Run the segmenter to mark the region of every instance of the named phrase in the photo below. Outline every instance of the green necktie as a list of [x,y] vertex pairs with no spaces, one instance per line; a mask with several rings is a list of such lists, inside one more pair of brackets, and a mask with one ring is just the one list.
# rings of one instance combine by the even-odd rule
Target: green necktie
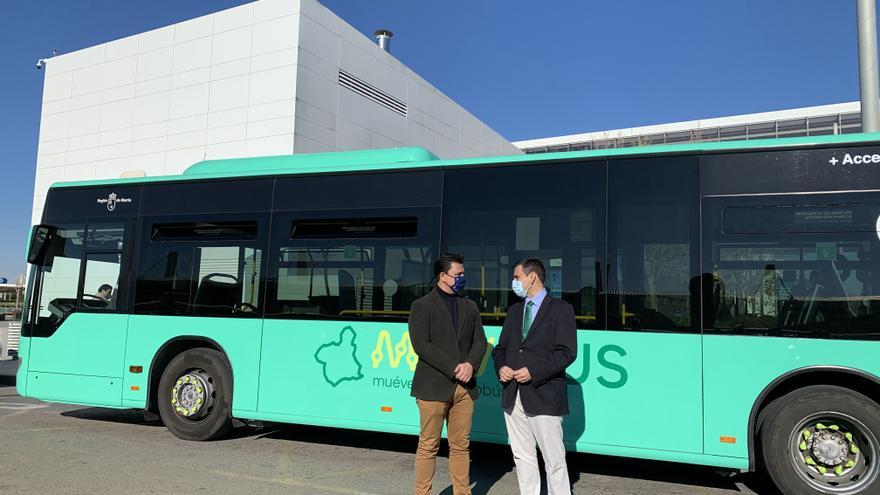
[[532,323],[532,307],[535,303],[532,301],[527,301],[525,312],[522,329],[522,334],[524,340],[528,334],[530,327]]

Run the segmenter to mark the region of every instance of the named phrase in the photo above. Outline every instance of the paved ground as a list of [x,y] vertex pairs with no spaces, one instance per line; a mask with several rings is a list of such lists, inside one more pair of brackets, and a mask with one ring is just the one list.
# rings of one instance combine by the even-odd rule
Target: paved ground
[[[236,429],[228,439],[205,443],[186,442],[173,437],[162,425],[146,423],[138,412],[48,404],[16,396],[13,375],[18,362],[0,362],[0,493],[55,494],[127,493],[152,494],[199,493],[222,494],[404,494],[410,492],[415,437],[297,426]],[[704,467],[586,455],[570,455],[569,462],[576,493],[605,494],[704,494],[773,493],[753,475],[740,475],[730,478]],[[514,495],[518,491],[508,448],[501,446],[477,444],[473,450],[472,482],[474,494]],[[434,492],[451,495],[446,457],[439,459]]]

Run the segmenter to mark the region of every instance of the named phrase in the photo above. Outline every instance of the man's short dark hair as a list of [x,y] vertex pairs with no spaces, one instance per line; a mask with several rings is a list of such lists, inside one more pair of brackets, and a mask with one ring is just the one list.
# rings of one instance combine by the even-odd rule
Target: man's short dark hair
[[446,253],[437,258],[434,263],[434,275],[436,278],[439,274],[448,272],[451,268],[453,263],[464,264],[464,258],[459,253]]
[[540,259],[532,257],[528,257],[518,261],[514,266],[514,270],[517,266],[521,266],[524,273],[528,275],[535,271],[542,284],[545,282],[545,268],[543,263]]
[[98,292],[111,291],[112,291],[112,286],[108,284],[103,284],[99,287]]

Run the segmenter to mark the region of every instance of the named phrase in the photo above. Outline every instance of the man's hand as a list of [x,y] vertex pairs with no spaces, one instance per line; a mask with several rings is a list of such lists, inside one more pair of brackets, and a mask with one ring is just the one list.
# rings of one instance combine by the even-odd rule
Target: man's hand
[[502,383],[506,383],[514,379],[514,372],[511,368],[507,366],[503,366],[499,371],[499,378]]
[[523,384],[532,380],[531,376],[527,367],[524,367],[517,370],[513,371],[513,378],[519,383]]
[[473,376],[473,367],[470,363],[464,362],[457,365],[454,371],[456,379],[463,383],[468,383]]

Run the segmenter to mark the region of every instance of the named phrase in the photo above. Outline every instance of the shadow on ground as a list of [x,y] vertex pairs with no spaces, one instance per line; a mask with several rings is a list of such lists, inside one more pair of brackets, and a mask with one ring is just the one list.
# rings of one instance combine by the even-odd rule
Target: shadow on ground
[[[734,493],[741,491],[738,485],[742,485],[758,494],[779,495],[778,491],[763,477],[755,473],[734,474],[710,467],[675,463],[584,454],[569,454],[568,461],[571,482],[575,483],[583,479],[589,487],[589,477],[596,475],[635,479],[728,490]],[[296,425],[273,425],[256,434],[256,439],[267,438],[304,442],[405,453],[414,453],[417,445],[417,438],[412,436]],[[474,442],[471,449],[471,473],[472,491],[474,495],[486,494],[498,480],[515,469],[508,446]],[[448,446],[444,440],[439,456],[448,457]],[[439,494],[452,495],[452,487],[447,487]]]
[[93,407],[60,412],[61,416],[93,421],[100,421],[114,423],[150,426],[165,426],[159,421],[145,421],[142,410],[122,410]]
[[[615,477],[711,488],[740,492],[739,484],[759,494],[779,495],[777,490],[762,476],[753,473],[731,474],[709,467],[675,463],[584,454],[569,454],[568,463],[572,484],[582,480],[589,488],[589,480],[591,476]],[[301,425],[267,424],[262,427],[243,426],[236,428],[218,442],[248,438],[258,441],[265,439],[312,443],[353,448],[367,451],[374,450],[401,453],[414,453],[417,445],[417,438],[413,436]],[[509,448],[505,445],[474,443],[471,452],[472,463],[471,472],[472,492],[476,495],[486,494],[503,477],[514,469]],[[100,421],[158,427],[164,426],[158,421],[145,421],[141,411],[94,408],[85,408],[61,412],[62,416],[92,421]],[[448,457],[448,446],[444,440],[439,456]],[[452,495],[452,487],[446,487],[439,494]]]

